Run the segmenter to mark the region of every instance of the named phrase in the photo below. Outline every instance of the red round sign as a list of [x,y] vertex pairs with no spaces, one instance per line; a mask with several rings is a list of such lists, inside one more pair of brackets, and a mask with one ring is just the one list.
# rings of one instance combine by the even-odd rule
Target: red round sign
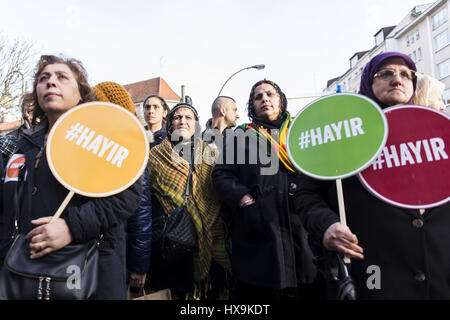
[[369,192],[378,198],[393,205],[410,209],[423,209],[438,206],[450,201],[450,116],[430,108],[418,106],[399,106],[388,108],[384,110],[388,123],[389,133],[387,141],[379,157],[365,170],[358,174],[359,179]]

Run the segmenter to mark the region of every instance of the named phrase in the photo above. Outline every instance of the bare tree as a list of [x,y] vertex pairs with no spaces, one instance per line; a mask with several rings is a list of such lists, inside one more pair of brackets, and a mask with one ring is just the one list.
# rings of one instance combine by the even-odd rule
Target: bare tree
[[28,88],[28,82],[31,76],[33,66],[32,63],[35,55],[33,43],[28,41],[17,39],[10,39],[6,36],[0,34],[0,106],[6,109],[18,107],[19,101]]

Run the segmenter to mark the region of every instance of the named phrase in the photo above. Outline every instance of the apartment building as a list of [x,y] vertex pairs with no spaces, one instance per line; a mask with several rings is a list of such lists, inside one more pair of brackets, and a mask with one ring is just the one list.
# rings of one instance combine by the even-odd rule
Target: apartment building
[[445,84],[446,88],[444,94],[444,99],[446,104],[450,104],[450,63],[449,0],[439,0],[433,3],[420,5],[415,6],[396,26],[391,26],[380,29],[374,36],[375,45],[372,49],[355,53],[349,60],[350,63],[349,68],[343,75],[329,80],[323,94],[336,92],[338,84],[343,92],[357,93],[359,89],[360,79],[363,68],[369,62],[371,58],[380,53],[388,51],[398,51],[409,55],[415,62],[419,72],[433,76]]

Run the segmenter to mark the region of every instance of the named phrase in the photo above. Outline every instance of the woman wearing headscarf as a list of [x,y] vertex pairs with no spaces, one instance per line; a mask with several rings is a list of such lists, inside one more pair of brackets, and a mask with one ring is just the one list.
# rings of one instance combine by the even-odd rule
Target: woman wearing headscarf
[[287,131],[292,118],[287,110],[287,99],[277,84],[268,80],[263,80],[256,83],[251,89],[248,105],[248,115],[252,122],[238,127],[233,135],[227,139],[223,153],[223,164],[217,164],[213,172],[214,185],[222,200],[222,208],[221,213],[228,225],[232,248],[232,268],[236,283],[233,299],[259,299],[312,298],[311,284],[317,275],[312,260],[312,255],[306,240],[306,233],[302,225],[302,219],[296,207],[296,199],[298,195],[298,175],[293,168],[287,156],[285,147]]
[[[365,189],[356,176],[342,180],[348,228],[339,224],[336,186],[334,182],[322,181],[303,176],[300,186],[301,193],[300,204],[306,217],[307,229],[314,241],[328,250],[341,252],[353,258],[350,268],[358,299],[450,299],[450,232],[450,205],[446,204],[423,212],[395,207],[376,198]],[[361,78],[360,93],[374,100],[383,108],[404,104],[411,104],[416,86],[415,64],[408,56],[397,52],[386,52],[376,56],[366,65]]]
[[190,195],[185,205],[191,217],[197,232],[198,248],[178,262],[166,264],[161,258],[161,252],[158,241],[152,241],[151,265],[148,278],[151,289],[161,289],[170,288],[174,296],[179,299],[208,298],[219,298],[221,293],[226,286],[225,277],[230,272],[229,259],[225,241],[225,232],[223,222],[219,215],[220,203],[212,185],[211,176],[215,161],[215,151],[200,139],[200,129],[197,110],[191,104],[181,103],[173,107],[168,116],[166,129],[169,136],[161,143],[151,149],[148,167],[151,193],[155,196],[159,205],[153,205],[153,235],[160,226],[160,217],[183,205],[190,167],[193,166],[190,187]]

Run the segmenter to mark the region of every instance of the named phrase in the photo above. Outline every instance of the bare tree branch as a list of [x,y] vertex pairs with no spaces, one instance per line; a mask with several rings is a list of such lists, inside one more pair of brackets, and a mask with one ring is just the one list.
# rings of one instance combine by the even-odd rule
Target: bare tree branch
[[32,42],[18,39],[11,39],[6,36],[0,34],[0,106],[6,109],[18,107],[20,98],[25,94],[28,88],[32,73],[34,56],[36,55],[33,43]]

